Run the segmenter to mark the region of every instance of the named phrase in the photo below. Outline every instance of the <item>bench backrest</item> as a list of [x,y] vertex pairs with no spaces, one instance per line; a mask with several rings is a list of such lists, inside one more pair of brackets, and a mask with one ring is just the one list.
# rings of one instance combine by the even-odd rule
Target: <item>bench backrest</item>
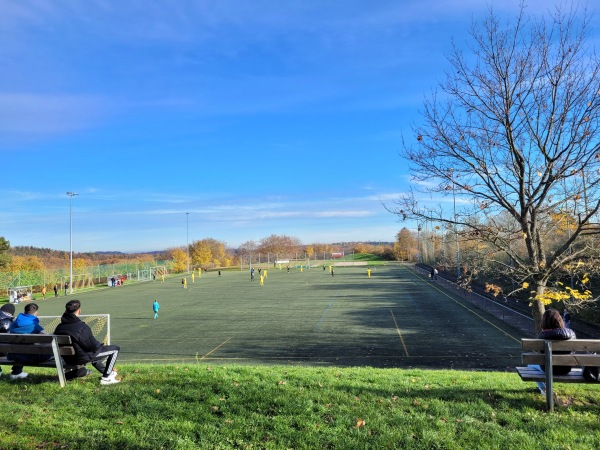
[[44,354],[53,354],[52,346],[53,340],[57,343],[59,347],[60,354],[64,356],[70,356],[75,354],[73,347],[71,345],[71,340],[70,336],[43,334],[22,334],[0,333],[0,353]]
[[[584,339],[570,339],[572,340],[551,341],[552,349],[552,365],[572,366],[576,367],[593,366],[600,366],[600,340]],[[524,364],[545,364],[544,348],[545,340],[541,339],[522,339],[522,360]],[[556,352],[577,352],[574,354],[556,354]]]

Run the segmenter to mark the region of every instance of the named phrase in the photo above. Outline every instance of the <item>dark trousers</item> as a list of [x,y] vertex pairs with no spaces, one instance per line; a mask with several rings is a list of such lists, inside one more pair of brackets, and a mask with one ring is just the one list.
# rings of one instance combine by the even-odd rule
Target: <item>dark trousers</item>
[[[25,363],[35,363],[47,361],[54,358],[52,355],[47,355],[25,354],[8,354],[7,358],[15,361]],[[16,375],[22,373],[23,369],[23,365],[14,365],[12,367],[11,374]]]
[[120,347],[116,345],[102,345],[98,350],[92,358],[91,362],[94,367],[106,377],[113,371],[113,368],[117,359]]

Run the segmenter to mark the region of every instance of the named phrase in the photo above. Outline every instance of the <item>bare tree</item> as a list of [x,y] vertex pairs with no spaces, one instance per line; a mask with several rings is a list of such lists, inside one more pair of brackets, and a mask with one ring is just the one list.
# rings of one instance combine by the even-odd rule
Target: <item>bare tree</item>
[[[468,52],[454,46],[449,58],[450,68],[439,88],[425,101],[420,124],[414,126],[415,142],[404,142],[402,155],[410,161],[412,175],[417,182],[429,184],[428,191],[456,197],[459,208],[452,212],[442,206],[427,211],[418,202],[418,192],[414,191],[400,199],[389,210],[406,218],[452,223],[461,234],[486,242],[490,259],[502,253],[508,260],[497,259],[522,288],[532,291],[532,312],[538,326],[548,298],[550,287],[558,275],[589,251],[586,236],[598,233],[599,229],[592,221],[600,206],[600,66],[598,58],[588,42],[589,17],[581,8],[558,9],[543,19],[527,16],[522,3],[518,16],[504,25],[492,9],[482,23],[473,22]],[[556,232],[561,217],[569,217],[568,234]]]

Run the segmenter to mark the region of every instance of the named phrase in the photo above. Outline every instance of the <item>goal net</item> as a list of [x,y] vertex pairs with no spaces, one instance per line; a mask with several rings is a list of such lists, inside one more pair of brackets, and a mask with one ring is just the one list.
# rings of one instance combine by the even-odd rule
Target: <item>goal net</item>
[[[90,315],[81,315],[77,317],[89,326],[95,338],[105,345],[110,345],[110,314],[94,314]],[[55,329],[61,322],[61,316],[38,316],[41,326],[49,333],[53,333]]]
[[[90,288],[94,286],[93,279],[93,275],[90,273],[86,273],[82,274],[73,275],[73,290],[78,290],[86,288]],[[61,286],[68,285],[70,278],[69,276],[61,276]]]
[[32,301],[32,286],[18,286],[16,287],[12,287],[8,288],[8,295],[10,303],[18,303],[22,301]]
[[139,282],[151,281],[152,279],[151,269],[146,269],[142,270],[138,270],[137,279],[138,283]]

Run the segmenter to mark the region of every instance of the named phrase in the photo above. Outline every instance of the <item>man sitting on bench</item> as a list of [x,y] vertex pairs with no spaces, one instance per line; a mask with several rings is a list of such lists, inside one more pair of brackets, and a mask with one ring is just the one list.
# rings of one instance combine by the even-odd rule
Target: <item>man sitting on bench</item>
[[103,375],[100,381],[100,385],[107,385],[121,382],[117,377],[117,373],[113,368],[117,358],[120,347],[115,345],[102,345],[94,336],[89,326],[79,319],[81,311],[81,305],[79,300],[72,300],[66,303],[66,310],[61,318],[61,322],[56,328],[54,334],[59,335],[66,335],[70,336],[75,352],[75,356],[64,356],[65,362],[69,365],[83,365],[84,367],[66,373],[66,379],[72,379],[88,375],[90,373],[85,367],[85,364],[90,363]]
[[[10,325],[9,332],[15,334],[46,334],[37,317],[38,311],[38,305],[35,303],[28,303],[24,309],[24,313],[20,313],[14,321]],[[50,355],[24,354],[8,354],[7,358],[23,363],[36,363],[50,360],[54,357]],[[13,365],[10,377],[11,380],[26,378],[29,374],[23,371],[23,365]]]

